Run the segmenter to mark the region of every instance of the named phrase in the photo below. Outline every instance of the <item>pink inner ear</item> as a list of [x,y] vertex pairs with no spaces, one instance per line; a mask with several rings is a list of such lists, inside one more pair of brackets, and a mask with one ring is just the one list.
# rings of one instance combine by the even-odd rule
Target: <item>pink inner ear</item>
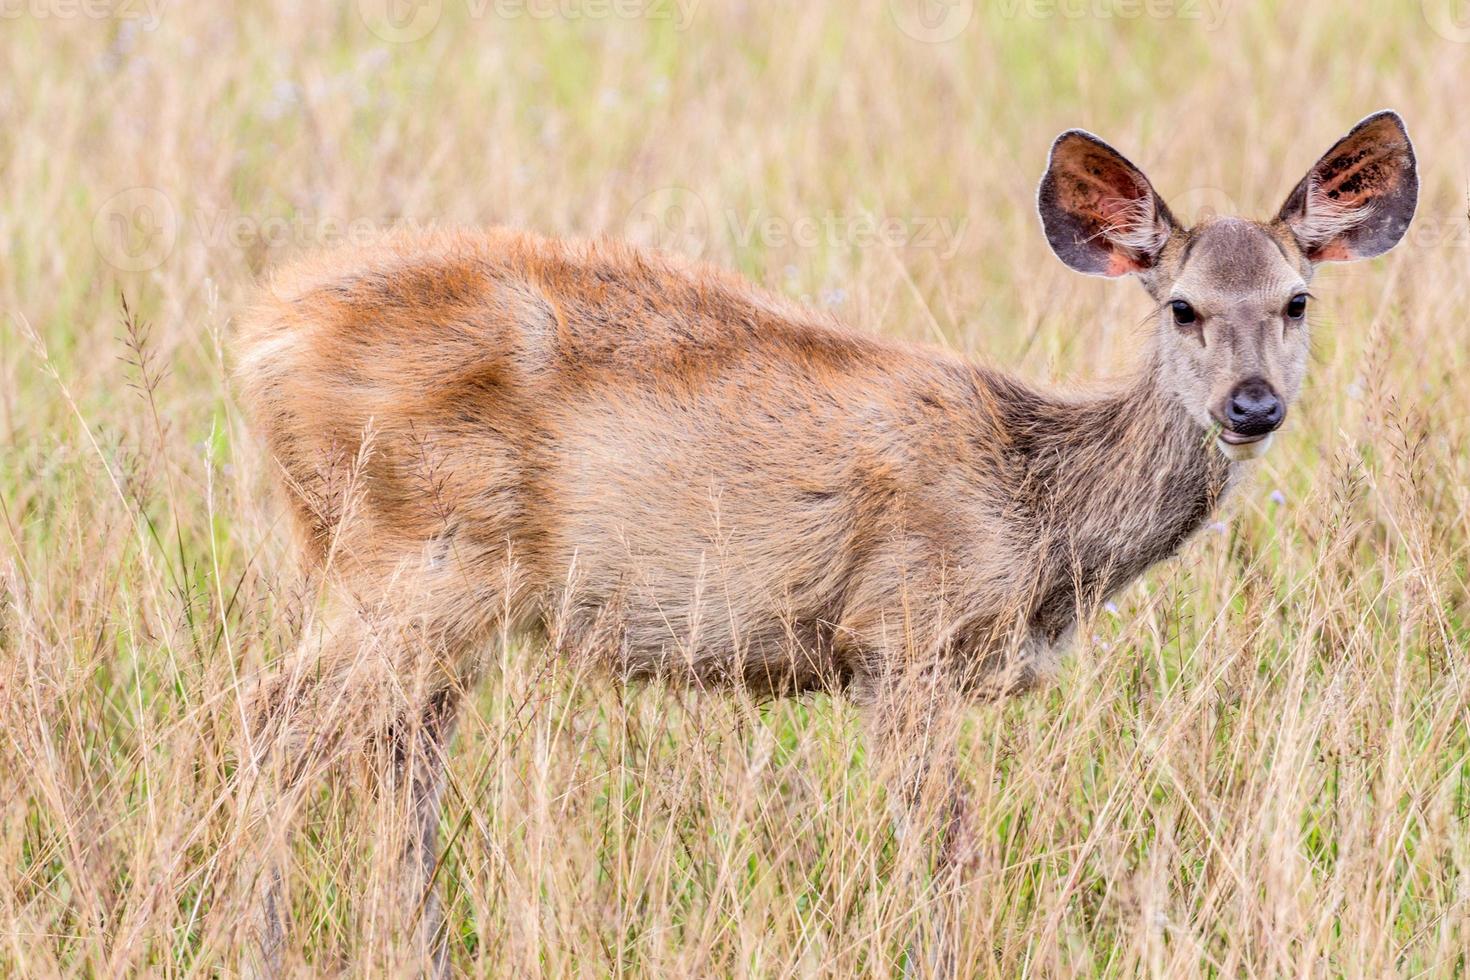
[[1131,216],[1137,207],[1137,201],[1115,196],[1099,198],[1096,202],[1096,213],[1105,225],[1121,230],[1129,225]]
[[1105,161],[1094,161],[1096,168],[1090,172],[1091,205],[1095,213],[1108,224],[1118,226],[1125,224],[1148,194],[1147,188],[1141,186],[1125,171]]
[[1357,256],[1340,239],[1331,241],[1320,247],[1311,250],[1308,257],[1312,262],[1331,261],[1341,262],[1354,260]]
[[1115,248],[1110,253],[1107,267],[1103,275],[1111,277],[1116,277],[1143,270],[1144,266],[1123,250]]
[[1352,205],[1389,193],[1399,185],[1404,176],[1402,160],[1407,151],[1407,141],[1390,121],[1383,120],[1352,134],[1320,160],[1315,167],[1317,190],[1340,205]]
[[1053,166],[1071,177],[1071,207],[1105,217],[1109,210],[1127,206],[1133,201],[1145,195],[1148,191],[1129,170],[1093,146],[1083,145],[1069,149]]
[[1375,197],[1389,193],[1397,186],[1400,176],[1388,154],[1376,154],[1352,161],[1342,169],[1323,176],[1315,189],[1316,194],[1342,207],[1359,206]]
[[1405,170],[1401,163],[1406,147],[1397,130],[1386,122],[1379,126],[1368,128],[1329,152],[1315,167],[1305,221],[1298,225],[1298,233],[1308,240],[1320,243],[1308,253],[1312,261],[1346,261],[1361,257],[1346,243],[1351,231],[1371,216],[1379,200],[1390,197],[1399,190],[1405,178]]
[[1312,261],[1349,261],[1363,257],[1350,246],[1353,231],[1370,218],[1377,207],[1377,195],[1384,193],[1396,183],[1397,176],[1387,171],[1381,159],[1359,157],[1328,176],[1309,191],[1306,212],[1293,226],[1300,240],[1309,243],[1308,258]]
[[[1113,150],[1091,137],[1072,132],[1063,136],[1055,146],[1043,187],[1044,200],[1039,202],[1053,246],[1069,265],[1089,273],[1115,277],[1147,269],[1168,235],[1154,192],[1143,175]],[[1054,224],[1049,216],[1056,213]]]

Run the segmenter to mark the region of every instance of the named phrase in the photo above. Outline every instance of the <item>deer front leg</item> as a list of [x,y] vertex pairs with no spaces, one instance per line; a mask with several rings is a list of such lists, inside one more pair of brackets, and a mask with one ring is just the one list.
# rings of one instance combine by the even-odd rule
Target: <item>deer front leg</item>
[[970,795],[956,767],[957,740],[965,702],[953,685],[942,678],[922,675],[896,679],[875,689],[864,709],[865,726],[880,780],[886,785],[895,832],[902,847],[916,847],[933,840],[931,889],[934,916],[909,946],[905,975],[949,978],[959,974],[957,888],[974,865],[976,837],[969,809]]

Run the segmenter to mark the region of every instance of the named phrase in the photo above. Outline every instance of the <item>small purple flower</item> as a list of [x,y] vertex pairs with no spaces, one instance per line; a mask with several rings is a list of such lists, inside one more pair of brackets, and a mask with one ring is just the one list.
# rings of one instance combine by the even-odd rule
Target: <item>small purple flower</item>
[[1119,615],[1119,609],[1116,603],[1110,600],[1110,601],[1105,602],[1103,608],[1109,614],[1115,617]]
[[1286,498],[1283,492],[1279,489],[1275,489],[1270,494],[1268,499],[1272,504],[1280,506],[1286,504]]
[[1207,530],[1213,533],[1219,534],[1223,534],[1227,532],[1228,528],[1227,524],[1222,521],[1216,521],[1207,525]]

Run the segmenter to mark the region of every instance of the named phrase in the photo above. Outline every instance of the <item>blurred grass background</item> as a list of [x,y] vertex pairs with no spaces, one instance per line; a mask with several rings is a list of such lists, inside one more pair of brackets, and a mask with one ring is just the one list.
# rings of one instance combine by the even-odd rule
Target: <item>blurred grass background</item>
[[[295,254],[397,225],[517,225],[559,235],[619,235],[700,255],[868,329],[965,352],[1039,380],[1091,379],[1127,368],[1149,306],[1138,287],[1071,275],[1047,251],[1032,205],[1051,138],[1072,125],[1096,131],[1141,165],[1186,219],[1210,209],[1268,217],[1320,153],[1370,110],[1398,108],[1417,143],[1424,190],[1408,240],[1382,260],[1321,270],[1309,387],[1282,440],[1219,522],[1136,586],[1086,634],[1055,689],[974,712],[967,751],[986,838],[980,873],[961,894],[967,968],[975,975],[1458,976],[1470,968],[1467,616],[1470,125],[1463,110],[1470,18],[1451,0],[1384,6],[1192,0],[869,0],[783,5],[707,0],[368,0],[340,5],[0,3],[0,974],[30,976],[231,975],[244,912],[229,883],[252,858],[231,778],[241,736],[240,683],[289,647],[305,606],[257,451],[230,400],[229,319],[261,276]],[[847,705],[824,698],[765,706],[654,689],[614,690],[511,649],[456,743],[445,868],[455,970],[469,976],[890,976],[936,898],[917,868],[922,842],[895,842]],[[383,810],[336,773],[313,798],[292,869],[294,970],[364,976],[414,971],[377,855]]]

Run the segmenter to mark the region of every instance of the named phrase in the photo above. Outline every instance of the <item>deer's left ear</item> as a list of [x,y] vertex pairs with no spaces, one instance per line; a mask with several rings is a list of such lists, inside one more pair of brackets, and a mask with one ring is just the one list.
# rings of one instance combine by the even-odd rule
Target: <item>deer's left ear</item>
[[1322,156],[1289,196],[1276,219],[1292,232],[1310,262],[1348,261],[1376,256],[1393,247],[1403,236],[1414,214],[1419,190],[1415,154],[1401,117],[1391,111],[1381,111],[1364,119]]
[[1113,277],[1152,269],[1177,225],[1164,202],[1158,197],[1144,173],[1101,139],[1080,129],[1063,133],[1053,144],[1047,168],[1039,187],[1037,205],[1046,236],[1055,254],[1068,266],[1082,273]]

